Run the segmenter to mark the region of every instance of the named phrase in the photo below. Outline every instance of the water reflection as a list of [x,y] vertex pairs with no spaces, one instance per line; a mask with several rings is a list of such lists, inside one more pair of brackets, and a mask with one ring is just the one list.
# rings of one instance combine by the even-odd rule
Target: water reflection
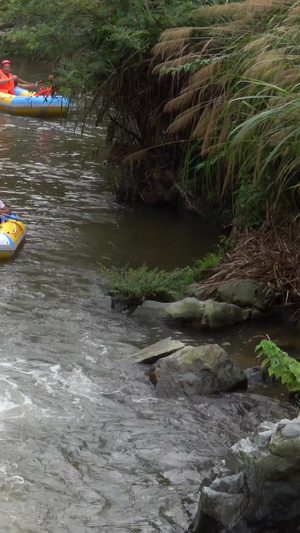
[[1,132],[0,149],[0,153],[1,159],[9,158],[10,154],[16,146],[18,142],[18,136],[17,131],[13,124],[9,115],[1,114]]

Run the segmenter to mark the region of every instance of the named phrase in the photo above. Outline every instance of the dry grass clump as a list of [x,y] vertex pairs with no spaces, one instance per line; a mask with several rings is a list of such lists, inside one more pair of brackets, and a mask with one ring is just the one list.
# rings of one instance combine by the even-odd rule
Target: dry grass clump
[[273,290],[282,294],[286,302],[300,300],[300,224],[296,222],[289,224],[285,222],[281,224],[275,224],[274,220],[268,219],[260,229],[247,231],[242,234],[232,235],[233,241],[237,237],[238,243],[231,251],[227,253],[222,263],[213,269],[213,273],[204,283],[206,299],[223,283],[233,279],[252,279],[266,284]]
[[[232,1],[218,0],[211,5],[202,5],[192,13],[192,18],[198,26],[168,29],[161,34],[159,42],[153,49],[155,68],[159,87],[169,79],[173,94],[156,117],[164,120],[164,142],[177,142],[183,139],[189,140],[182,147],[182,183],[195,185],[196,193],[216,202],[230,200],[233,193],[233,207],[239,195],[235,193],[246,186],[268,192],[259,199],[266,212],[271,207],[273,212],[291,211],[295,204],[295,192],[299,190],[300,146],[300,130],[298,118],[300,109],[299,28],[300,8],[295,0],[254,0]],[[157,132],[161,126],[157,120]],[[250,222],[245,217],[245,226]],[[297,209],[300,209],[297,196]]]

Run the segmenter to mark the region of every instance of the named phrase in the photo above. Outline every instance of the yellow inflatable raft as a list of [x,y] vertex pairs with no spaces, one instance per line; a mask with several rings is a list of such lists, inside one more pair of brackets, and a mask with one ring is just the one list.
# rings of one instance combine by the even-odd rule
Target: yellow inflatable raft
[[26,227],[24,223],[13,215],[10,217],[5,217],[4,221],[0,222],[0,259],[6,259],[12,257],[19,246],[24,239],[26,235]]

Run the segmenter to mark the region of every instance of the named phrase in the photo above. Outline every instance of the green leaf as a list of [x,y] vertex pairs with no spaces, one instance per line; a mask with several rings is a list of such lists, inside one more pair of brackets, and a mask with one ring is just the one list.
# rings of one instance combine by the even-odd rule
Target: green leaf
[[266,359],[263,361],[262,360],[261,367],[264,368],[271,363],[268,361],[270,360]]
[[268,372],[269,376],[274,376],[287,386],[288,390],[292,392],[293,391],[300,390],[300,362],[291,357],[285,352],[279,348],[276,344],[268,339],[265,339],[256,346],[255,351],[260,350],[260,355],[265,357],[261,365],[262,368],[268,367]]

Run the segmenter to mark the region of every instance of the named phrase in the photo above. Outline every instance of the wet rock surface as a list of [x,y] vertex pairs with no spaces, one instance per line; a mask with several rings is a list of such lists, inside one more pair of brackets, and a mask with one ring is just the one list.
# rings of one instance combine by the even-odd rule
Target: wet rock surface
[[276,423],[266,422],[260,425],[252,436],[240,440],[228,451],[224,464],[215,472],[211,472],[211,478],[202,483],[198,512],[188,531],[195,533],[202,533],[207,531],[215,533],[255,533],[278,532],[294,533],[300,529],[300,417],[292,419],[283,419]]
[[183,395],[190,396],[237,390],[247,388],[247,378],[245,372],[231,361],[227,353],[219,346],[214,343],[195,347],[187,346],[164,358],[156,362],[151,368],[149,373],[151,381],[156,386],[156,391],[159,396],[178,396]]
[[249,279],[234,279],[220,285],[216,293],[216,298],[220,301],[234,304],[243,307],[247,307],[256,308],[262,311],[268,309],[276,299],[277,294],[265,284]]
[[141,305],[137,307],[133,313],[134,316],[142,318],[153,319],[171,320],[183,323],[189,323],[192,327],[200,329],[213,329],[222,327],[244,321],[252,317],[252,313],[251,309],[243,309],[237,305],[211,300],[200,301],[192,296],[176,302],[172,302],[166,303],[147,300]]

